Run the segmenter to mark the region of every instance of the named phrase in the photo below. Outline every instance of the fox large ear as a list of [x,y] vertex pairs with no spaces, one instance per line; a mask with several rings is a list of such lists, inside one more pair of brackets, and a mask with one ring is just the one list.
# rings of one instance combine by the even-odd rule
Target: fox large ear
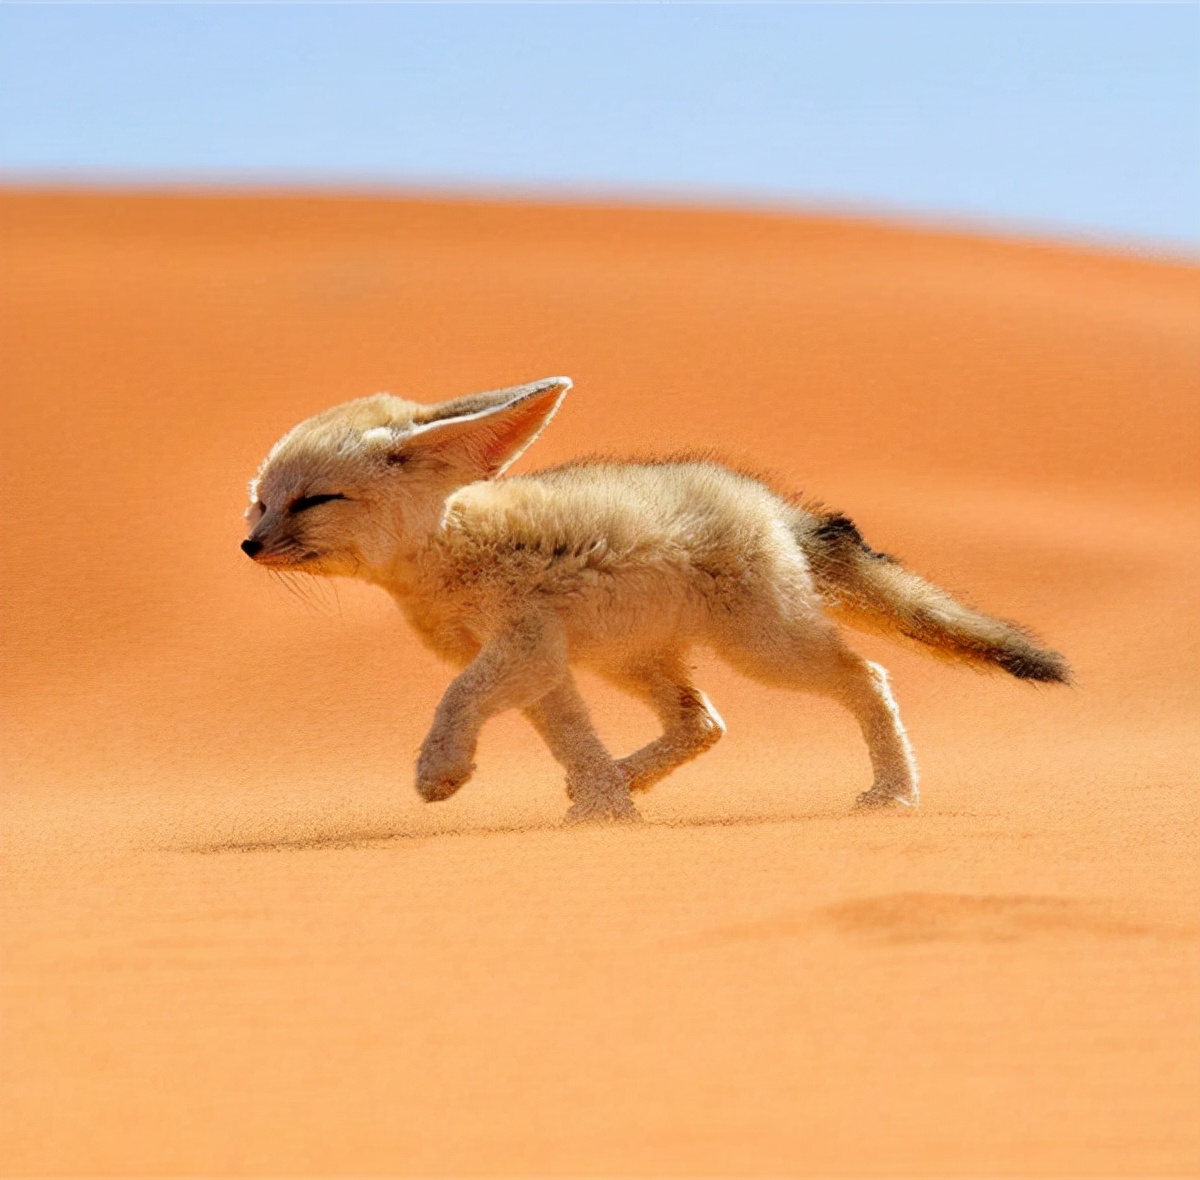
[[426,408],[416,416],[412,432],[403,440],[401,455],[434,455],[453,465],[476,471],[485,479],[498,475],[514,462],[536,438],[555,414],[572,383],[568,377],[553,377],[517,387],[472,395]]

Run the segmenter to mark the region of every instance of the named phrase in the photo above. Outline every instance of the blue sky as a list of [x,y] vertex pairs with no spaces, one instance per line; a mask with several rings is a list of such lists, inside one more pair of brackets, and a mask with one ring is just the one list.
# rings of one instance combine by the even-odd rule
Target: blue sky
[[891,213],[1071,236],[1200,248],[1200,5],[1103,4],[403,5],[6,5],[0,6],[0,168],[9,180],[279,183],[619,196]]

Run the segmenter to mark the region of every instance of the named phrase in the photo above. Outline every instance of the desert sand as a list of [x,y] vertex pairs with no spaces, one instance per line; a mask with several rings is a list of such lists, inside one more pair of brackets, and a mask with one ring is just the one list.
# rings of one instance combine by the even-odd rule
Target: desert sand
[[[1197,858],[1197,401],[1200,394],[1200,268],[1167,258],[820,217],[413,199],[10,192],[3,197],[4,716],[1,1169],[6,1175],[421,1174],[1036,1176],[1194,1175],[1200,1168],[1200,961]],[[729,723],[723,744],[643,797],[640,828],[564,829],[560,773],[519,716],[486,730],[476,778],[450,803],[423,805],[410,785],[414,753],[450,673],[422,649],[385,596],[351,584],[314,585],[302,601],[239,553],[247,480],[279,433],[327,404],[383,389],[427,401],[564,372],[577,385],[519,471],[589,453],[714,447],[852,515],[871,542],[989,611],[1027,623],[1074,662],[1076,686],[1044,690],[943,665],[869,636],[853,642],[888,667],[924,773],[919,813],[851,814],[870,772],[854,723],[829,704],[748,684],[700,653],[700,681]],[[622,753],[654,732],[642,708],[587,680],[605,740]]]

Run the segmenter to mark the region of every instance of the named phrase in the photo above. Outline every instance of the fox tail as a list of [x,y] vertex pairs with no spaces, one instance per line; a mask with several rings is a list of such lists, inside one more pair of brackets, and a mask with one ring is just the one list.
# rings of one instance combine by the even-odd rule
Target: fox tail
[[807,558],[818,590],[824,600],[826,613],[857,628],[914,641],[930,653],[985,669],[999,668],[1022,680],[1052,683],[1070,683],[1070,670],[1062,654],[1040,647],[1034,636],[1016,624],[982,614],[956,601],[950,594],[906,569],[897,559],[871,549],[850,519],[837,513],[814,514],[798,510],[791,527]]

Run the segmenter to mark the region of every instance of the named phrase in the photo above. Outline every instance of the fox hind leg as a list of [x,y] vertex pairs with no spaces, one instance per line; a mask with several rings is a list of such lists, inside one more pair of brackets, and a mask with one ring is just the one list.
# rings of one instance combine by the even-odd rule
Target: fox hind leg
[[649,657],[602,673],[610,682],[649,704],[663,724],[663,735],[617,762],[632,792],[647,790],[682,765],[710,749],[725,733],[724,722],[703,692],[693,685],[683,659],[675,653]]
[[856,711],[871,753],[875,778],[872,787],[858,796],[857,805],[863,808],[875,808],[898,804],[915,808],[919,802],[919,774],[914,754],[899,714],[899,708],[891,692],[888,674],[882,666],[863,660],[868,679],[873,682],[870,704]]
[[836,700],[855,716],[868,746],[874,777],[873,786],[857,798],[859,807],[917,806],[919,797],[917,764],[883,667],[867,661],[845,645],[834,624],[819,615],[802,614],[795,618],[773,612],[766,618],[759,612],[748,612],[741,617],[736,631],[718,636],[716,646],[723,657],[735,667],[762,683],[810,692]]

